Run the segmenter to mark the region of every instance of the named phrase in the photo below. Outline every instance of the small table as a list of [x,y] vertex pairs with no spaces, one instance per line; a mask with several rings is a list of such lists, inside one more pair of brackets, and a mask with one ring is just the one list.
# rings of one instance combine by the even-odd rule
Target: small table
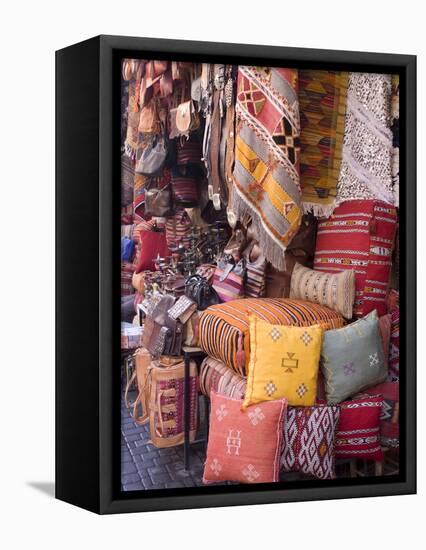
[[[189,436],[190,428],[190,364],[192,360],[195,361],[199,375],[201,362],[206,356],[202,349],[197,347],[183,346],[182,350],[184,361],[184,469],[188,471],[190,459],[189,455],[190,445],[191,444]],[[205,442],[204,439],[193,440],[193,443]]]

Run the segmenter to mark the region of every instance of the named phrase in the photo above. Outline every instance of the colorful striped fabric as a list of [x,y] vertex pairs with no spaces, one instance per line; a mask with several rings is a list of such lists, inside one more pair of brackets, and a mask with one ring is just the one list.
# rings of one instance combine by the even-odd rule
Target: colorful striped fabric
[[302,196],[302,207],[305,212],[313,212],[315,216],[330,216],[334,207],[341,162],[346,109],[346,102],[348,82],[348,72],[343,72],[302,69],[299,73],[299,89],[298,94],[300,105],[301,129],[301,161],[300,165]]
[[206,357],[201,364],[200,373],[200,391],[205,395],[209,397],[212,390],[223,395],[239,399],[244,399],[247,383],[246,378],[240,375],[223,363],[211,357]]
[[298,326],[311,326],[319,323],[327,330],[334,328],[341,328],[344,323],[343,317],[338,313],[324,306],[301,300],[266,298],[248,298],[235,300],[222,304],[211,306],[205,310],[200,319],[200,347],[210,356],[221,361],[241,374],[245,376],[249,358],[250,345],[248,315],[253,314],[263,320],[275,324]]
[[192,223],[185,209],[179,209],[176,213],[167,219],[165,226],[167,244],[170,250],[176,248],[183,247],[186,249],[190,248],[191,244],[191,235]]
[[386,294],[388,290],[397,218],[396,209],[388,203],[374,200],[353,200],[344,203],[335,209],[331,217],[319,222],[318,227],[314,266],[315,270],[334,273],[349,270],[355,270],[356,290],[354,308],[354,316],[361,317],[376,309],[379,316],[386,314]]
[[259,243],[263,253],[274,267],[281,270],[285,269],[285,249],[297,231],[301,221],[299,164],[300,148],[299,144],[300,132],[299,107],[297,93],[297,70],[280,68],[238,66],[237,98],[236,104],[237,126],[235,145],[235,160],[231,204],[236,219],[242,219],[246,216],[250,216],[259,239]]

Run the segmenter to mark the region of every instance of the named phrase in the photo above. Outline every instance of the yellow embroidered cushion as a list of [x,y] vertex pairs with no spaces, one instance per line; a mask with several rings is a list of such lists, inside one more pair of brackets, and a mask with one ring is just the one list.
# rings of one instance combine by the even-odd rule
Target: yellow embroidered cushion
[[323,328],[319,325],[304,327],[273,325],[251,315],[249,319],[250,329],[250,359],[248,368],[247,385],[243,408],[247,407],[252,404],[279,399],[285,397],[291,406],[314,406],[316,396],[320,354],[323,336]]

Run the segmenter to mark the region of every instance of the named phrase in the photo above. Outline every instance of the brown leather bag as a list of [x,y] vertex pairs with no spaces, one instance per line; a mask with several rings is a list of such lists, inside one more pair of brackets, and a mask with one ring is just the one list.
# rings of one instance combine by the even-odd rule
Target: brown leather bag
[[[184,396],[182,390],[184,379],[184,364],[182,357],[172,358],[161,357],[158,361],[153,361],[149,368],[147,379],[146,391],[149,398],[148,406],[149,410],[150,434],[152,444],[159,448],[171,447],[184,443]],[[192,442],[196,436],[198,417],[198,389],[196,364],[192,361],[190,365],[190,394],[189,398],[190,408],[190,423],[189,438]]]
[[145,288],[145,281],[146,273],[147,272],[143,271],[139,273],[134,272],[132,278],[132,285],[135,289],[135,290],[141,294],[144,294]]

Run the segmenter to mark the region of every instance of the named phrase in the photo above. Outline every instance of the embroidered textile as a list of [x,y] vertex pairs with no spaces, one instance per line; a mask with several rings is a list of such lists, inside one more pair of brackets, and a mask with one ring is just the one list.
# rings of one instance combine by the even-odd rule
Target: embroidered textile
[[312,212],[316,217],[329,216],[332,212],[336,196],[342,153],[348,80],[348,72],[343,72],[316,70],[299,70],[299,90],[298,94],[300,106],[301,134],[300,140],[301,148],[300,177],[302,192],[302,207],[305,212]]
[[362,396],[358,396],[359,398],[374,395],[380,394],[383,399],[382,407],[380,415],[380,442],[384,447],[399,448],[399,382],[394,382],[386,382],[370,388],[364,392]]
[[290,298],[302,299],[321,304],[336,310],[348,319],[352,318],[353,307],[355,295],[355,273],[352,269],[340,273],[332,274],[313,270],[296,263],[293,270],[291,279]]
[[340,329],[325,332],[321,356],[321,369],[324,376],[327,402],[333,404],[341,402],[361,390],[382,382],[386,379],[387,369],[385,365],[381,337],[379,331],[377,313],[373,311],[365,317]]
[[386,313],[386,293],[388,288],[392,261],[392,253],[397,220],[396,209],[389,204],[373,200],[358,200],[345,202],[335,209],[332,216],[325,220],[321,220],[318,225],[316,248],[314,266],[314,270],[329,272],[339,272],[347,270],[355,270],[356,290],[354,308],[354,315],[358,317],[365,315],[375,308],[380,316]]
[[390,109],[391,75],[355,72],[350,74],[349,79],[342,160],[340,174],[338,182],[336,204],[355,199],[379,199],[394,205],[392,177],[392,138]]
[[282,470],[287,471],[298,471],[322,479],[335,478],[334,463],[334,447],[335,431],[340,415],[340,410],[338,406],[313,406],[311,407],[288,407],[284,430],[284,445],[281,460]]
[[211,409],[208,445],[203,478],[204,483],[223,481],[234,481],[242,483],[254,483],[275,482],[279,480],[280,458],[287,404],[285,399],[267,402],[249,408],[245,411],[241,410],[241,400],[231,398],[218,394],[213,391],[211,395]]
[[238,73],[236,111],[237,119],[237,133],[235,145],[235,163],[233,177],[233,187],[232,208],[237,218],[251,217],[258,236],[261,249],[267,259],[275,268],[285,269],[285,249],[298,229],[301,221],[299,165],[300,149],[299,145],[300,131],[299,108],[297,94],[297,71],[292,69],[239,66]]
[[249,318],[250,328],[250,359],[248,367],[247,384],[247,390],[243,404],[243,408],[262,402],[280,398],[286,398],[289,405],[300,406],[310,406],[315,403],[321,346],[323,337],[323,330],[321,326],[299,327],[278,325],[264,322],[252,314]]
[[373,396],[370,394],[362,398],[340,403],[340,420],[337,427],[335,443],[335,458],[350,458],[375,460],[379,461],[383,460],[383,453],[380,444],[380,417],[382,410],[383,402],[383,398],[377,395]]

